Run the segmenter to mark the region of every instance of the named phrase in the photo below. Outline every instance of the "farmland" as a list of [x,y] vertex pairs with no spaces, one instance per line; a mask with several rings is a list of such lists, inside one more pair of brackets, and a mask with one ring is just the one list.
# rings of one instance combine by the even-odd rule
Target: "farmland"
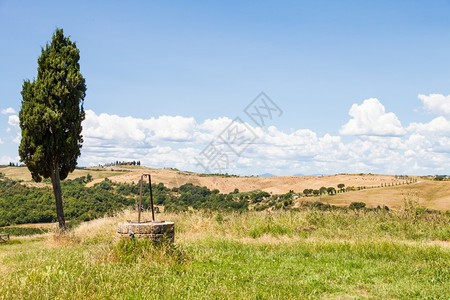
[[[139,183],[141,173],[151,173],[153,183],[162,183],[169,188],[178,187],[184,184],[189,183],[200,186],[204,186],[212,190],[217,189],[222,193],[229,193],[237,189],[241,192],[259,190],[274,194],[282,194],[287,193],[291,190],[300,194],[306,188],[318,189],[323,186],[328,187],[335,187],[341,183],[348,187],[367,187],[364,190],[333,195],[323,195],[319,197],[301,198],[305,201],[320,201],[331,204],[340,205],[348,205],[352,202],[364,202],[370,207],[386,205],[393,208],[399,208],[403,206],[405,197],[414,198],[421,207],[440,210],[450,210],[450,181],[434,181],[428,178],[419,178],[417,183],[411,184],[404,184],[406,180],[402,177],[390,175],[358,174],[345,174],[321,176],[296,176],[262,177],[211,176],[168,169],[153,169],[141,166],[116,166],[112,167],[101,167],[78,169],[69,175],[68,179],[72,179],[90,174],[93,178],[92,182],[88,183],[88,187],[100,182],[107,178],[114,182],[121,183]],[[7,177],[18,180],[22,180],[24,185],[39,186],[50,186],[50,183],[35,183],[31,181],[31,177],[27,168],[13,167],[7,167],[0,170]],[[416,178],[410,176],[410,180]]]

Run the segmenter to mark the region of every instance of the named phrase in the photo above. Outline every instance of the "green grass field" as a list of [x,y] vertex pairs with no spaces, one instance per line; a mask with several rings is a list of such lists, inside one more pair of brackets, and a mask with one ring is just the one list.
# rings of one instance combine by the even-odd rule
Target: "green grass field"
[[144,241],[121,243],[115,239],[116,224],[136,217],[134,213],[126,212],[117,217],[100,219],[82,224],[63,236],[52,233],[23,237],[13,237],[9,243],[0,244],[0,299],[225,299],[367,298],[392,299],[431,298],[448,299],[450,282],[450,216],[446,214],[429,214],[409,208],[397,211],[325,211],[315,210],[233,213],[200,213],[158,214],[158,219],[174,221],[176,226],[175,245],[154,246]]

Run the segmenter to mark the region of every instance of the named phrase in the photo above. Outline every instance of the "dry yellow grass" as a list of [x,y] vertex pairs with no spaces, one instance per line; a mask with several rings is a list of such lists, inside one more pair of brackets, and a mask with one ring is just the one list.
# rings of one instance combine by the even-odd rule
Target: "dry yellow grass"
[[410,200],[417,201],[419,206],[432,209],[445,210],[450,210],[450,181],[444,181],[442,182],[427,180],[412,184],[391,187],[371,189],[340,194],[329,196],[325,196],[310,198],[302,198],[302,200],[320,201],[327,203],[338,205],[348,205],[352,202],[364,202],[368,207],[373,207],[386,205],[391,208],[398,208],[403,207],[405,200]]
[[[106,177],[116,176],[128,171],[124,170],[116,170],[113,168],[88,168],[86,169],[77,169],[72,173],[68,175],[67,179],[73,179],[91,174],[94,180],[98,179],[102,180]],[[33,181],[31,175],[29,171],[26,167],[6,167],[0,169],[0,172],[4,174],[5,176],[14,180],[23,180],[25,185],[39,187],[48,186],[51,184],[43,183],[37,183]]]
[[[450,244],[448,237],[440,240],[402,240],[397,236],[393,236],[372,232],[370,228],[366,228],[370,234],[358,233],[351,233],[352,229],[347,226],[340,224],[331,225],[327,223],[336,221],[341,217],[357,218],[360,222],[367,221],[369,225],[377,222],[375,213],[353,212],[344,212],[338,211],[332,212],[306,211],[297,212],[271,211],[259,212],[248,212],[244,214],[236,213],[223,213],[221,222],[217,221],[217,213],[204,212],[188,213],[162,213],[156,215],[156,219],[175,222],[175,239],[177,243],[187,243],[212,237],[219,239],[229,239],[248,244],[276,244],[299,241],[312,243],[322,241],[325,235],[328,241],[344,242],[355,242],[366,238],[370,240],[373,236],[378,234],[380,238],[387,241],[426,245],[435,245],[447,248]],[[128,220],[137,220],[137,211],[126,210],[113,217],[106,217],[83,223],[62,237],[50,233],[46,235],[53,246],[64,246],[76,243],[89,244],[103,241],[110,244],[116,242],[117,225]],[[329,221],[322,226],[313,226],[309,224],[316,214],[325,218]],[[265,228],[269,222],[271,230],[258,236],[248,236],[251,230],[257,228]],[[147,220],[151,219],[151,212],[143,212],[142,219]],[[278,232],[276,228],[292,229],[292,233],[288,230]],[[308,231],[304,236],[297,233]],[[397,215],[402,213],[398,210]],[[335,225],[342,228],[337,229]]]
[[[189,183],[196,185],[208,187],[210,189],[217,189],[223,193],[233,192],[236,188],[243,192],[255,190],[263,190],[270,193],[279,194],[288,193],[291,189],[297,192],[301,192],[307,188],[318,189],[323,186],[328,187],[336,187],[340,182],[348,186],[378,186],[382,184],[402,183],[406,180],[398,179],[391,175],[354,175],[350,174],[340,175],[314,176],[291,176],[269,177],[236,177],[214,176],[207,176],[185,172],[181,172],[168,169],[153,169],[142,167],[138,170],[129,168],[123,169],[131,172],[107,177],[113,181],[121,183],[138,183],[143,172],[152,174],[152,183],[162,183],[169,188],[178,187],[184,184]],[[91,186],[103,180],[101,177],[88,184]]]
[[52,222],[54,223],[36,223],[20,224],[7,226],[3,226],[6,228],[9,227],[13,227],[30,228],[37,228],[50,229],[52,230],[57,228],[58,227],[58,223],[56,222]]

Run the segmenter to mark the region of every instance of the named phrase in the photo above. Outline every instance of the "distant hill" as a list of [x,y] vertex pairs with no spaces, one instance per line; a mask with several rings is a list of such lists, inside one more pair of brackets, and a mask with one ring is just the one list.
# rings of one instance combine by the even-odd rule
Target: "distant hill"
[[[345,193],[331,196],[310,197],[300,198],[300,201],[321,201],[325,203],[347,205],[351,202],[356,201],[366,202],[369,206],[386,205],[393,208],[403,207],[406,195],[414,200],[418,201],[420,205],[424,207],[445,210],[450,210],[450,181],[435,181],[418,178],[423,183],[405,185],[405,180],[392,175],[362,174],[348,174],[305,176],[278,176],[268,173],[263,174],[258,177],[238,177],[205,175],[168,169],[154,169],[142,166],[115,166],[111,167],[98,167],[76,170],[68,176],[68,180],[90,174],[94,180],[87,185],[91,186],[102,181],[106,177],[115,182],[138,183],[142,173],[151,173],[152,183],[162,183],[169,188],[176,187],[189,183],[200,186],[204,186],[212,190],[217,189],[222,193],[229,193],[237,189],[241,192],[260,190],[275,194],[283,194],[292,190],[297,193],[301,193],[305,189],[319,189],[323,187],[332,187],[337,188],[337,184],[343,184],[347,187],[375,187],[383,185],[385,187]],[[6,177],[18,180],[23,180],[23,184],[37,186],[51,186],[49,181],[38,184],[31,181],[31,177],[27,168],[13,167],[5,167],[0,170]]]
[[266,173],[258,175],[260,177],[276,177],[276,175],[269,173]]

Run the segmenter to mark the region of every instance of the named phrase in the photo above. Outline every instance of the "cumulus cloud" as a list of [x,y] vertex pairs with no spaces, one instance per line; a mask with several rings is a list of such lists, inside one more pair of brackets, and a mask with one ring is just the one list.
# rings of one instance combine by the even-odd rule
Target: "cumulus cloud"
[[[230,118],[209,119],[199,122],[190,117],[174,116],[163,116],[144,119],[105,114],[98,114],[90,110],[86,111],[86,119],[83,123],[83,133],[85,142],[82,149],[82,155],[79,161],[80,165],[89,166],[121,160],[140,160],[143,164],[154,167],[168,167],[201,172],[205,171],[198,159],[202,156],[209,157],[215,153],[207,150],[215,149],[227,157],[227,168],[220,171],[248,175],[268,172],[276,174],[328,174],[344,172],[362,172],[404,174],[434,174],[450,169],[450,121],[441,116],[427,123],[412,123],[404,129],[394,113],[386,113],[383,105],[376,99],[368,99],[360,105],[354,105],[350,111],[352,118],[341,130],[341,134],[351,134],[356,136],[350,141],[344,143],[341,137],[328,134],[320,135],[309,129],[300,129],[288,132],[274,126],[270,126],[264,130],[246,123],[243,128],[249,129],[248,134],[256,136],[239,156],[220,137],[233,122]],[[15,126],[18,120],[13,117],[9,120],[11,126]],[[212,141],[216,148],[207,149]],[[209,169],[213,172],[220,170]]]
[[415,133],[417,133],[429,135],[442,135],[449,136],[450,134],[450,120],[449,120],[442,116],[440,116],[427,123],[412,123],[407,127],[408,131]]
[[89,139],[109,140],[115,144],[138,144],[143,145],[150,144],[161,141],[173,141],[184,142],[192,139],[196,125],[194,118],[189,118],[178,116],[161,116],[157,118],[143,119],[128,117],[120,117],[116,115],[102,114],[98,115],[91,110],[86,110],[86,118],[83,124],[83,134]]
[[19,129],[19,121],[20,123],[18,116],[16,115],[10,115],[8,118],[8,124],[13,127],[17,129]]
[[353,104],[348,114],[353,118],[340,129],[340,134],[345,135],[352,135],[359,136],[357,135],[388,136],[400,136],[405,134],[406,132],[396,115],[392,112],[388,113],[385,112],[385,108],[377,98],[371,98],[364,101],[361,105]]
[[201,144],[214,138],[212,134],[220,124],[225,124],[228,119],[214,120],[207,120],[202,124],[198,124],[193,117],[171,116],[161,116],[157,118],[152,117],[147,119],[128,117],[123,117],[116,115],[103,114],[97,115],[93,110],[87,110],[83,128],[84,143],[82,152],[81,163],[88,165],[103,163],[119,160],[139,160],[155,166],[164,167],[177,167],[188,169],[188,162],[193,160],[194,156],[200,150],[192,151],[189,145],[196,141]]
[[[426,109],[440,115],[427,123],[413,123],[403,127],[395,114],[387,111],[378,99],[372,98],[352,106],[349,112],[351,119],[340,129],[340,134],[353,136],[344,140],[339,135],[319,134],[310,129],[300,129],[287,131],[275,126],[255,127],[247,123],[241,125],[240,129],[246,129],[243,141],[250,141],[241,152],[232,150],[225,138],[234,133],[230,126],[236,121],[227,117],[223,117],[199,121],[191,117],[175,116],[164,116],[144,118],[127,117],[95,112],[91,110],[86,110],[86,118],[83,123],[83,133],[84,143],[78,165],[89,166],[116,161],[140,160],[143,164],[153,167],[173,167],[184,170],[203,172],[205,171],[198,161],[201,156],[210,157],[215,153],[206,151],[211,142],[229,160],[227,169],[220,170],[224,172],[247,175],[264,173],[283,174],[330,174],[344,172],[357,173],[362,172],[402,174],[427,174],[448,173],[450,169],[450,120],[446,115],[446,105],[448,98],[441,95],[419,96]],[[16,143],[20,142],[19,117],[10,109],[8,113],[8,136],[2,136],[0,144],[5,144],[14,139]],[[6,162],[18,160],[3,155],[2,160]],[[211,168],[212,173],[219,170]]]
[[448,119],[450,119],[450,95],[446,96],[445,96],[441,94],[431,94],[427,96],[428,95],[419,94],[418,97],[423,103],[425,109],[428,111],[438,115],[446,117]]
[[289,166],[293,160],[300,162],[294,165],[300,166],[319,156],[329,159],[337,158],[342,153],[339,149],[343,147],[340,137],[326,134],[322,138],[309,129],[301,129],[290,133],[286,133],[272,126],[265,131],[261,128],[252,126],[248,123],[240,124],[240,129],[246,129],[245,138],[252,141],[242,154],[234,149],[235,145],[230,145],[223,139],[229,135],[230,124],[234,121],[225,117],[214,119],[207,119],[199,124],[194,118],[163,116],[156,118],[143,119],[105,114],[97,115],[93,110],[87,110],[83,128],[84,143],[80,163],[87,165],[110,162],[118,160],[140,160],[144,163],[159,167],[176,167],[181,169],[203,171],[197,160],[203,155],[212,155],[205,152],[211,142],[215,143],[215,147],[229,159],[229,168],[237,168],[241,172],[258,165],[265,161],[270,161],[272,165],[276,162],[279,166]]
[[7,114],[16,114],[16,111],[11,107],[7,107],[9,108],[3,109],[2,108],[1,113],[6,115]]
[[[16,135],[12,140],[14,143],[19,144],[21,139],[21,132],[19,124],[20,124],[19,117],[16,115],[10,115],[8,118],[8,124],[13,128],[14,128],[17,134]],[[10,127],[5,131],[9,132],[11,131]]]

